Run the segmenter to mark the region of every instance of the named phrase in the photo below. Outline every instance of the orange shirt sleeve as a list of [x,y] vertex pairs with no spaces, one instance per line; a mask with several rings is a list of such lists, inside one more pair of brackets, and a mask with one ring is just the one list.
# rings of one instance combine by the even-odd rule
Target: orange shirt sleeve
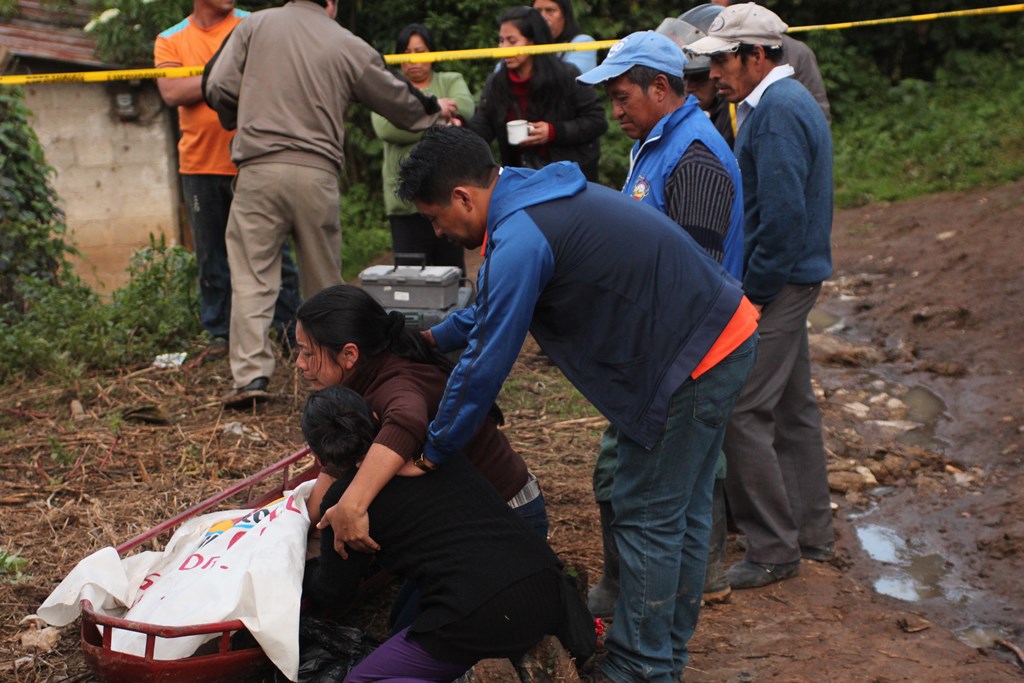
[[695,379],[715,366],[737,348],[751,336],[757,328],[758,312],[752,303],[744,296],[741,300],[740,305],[709,351],[691,374],[691,378]]

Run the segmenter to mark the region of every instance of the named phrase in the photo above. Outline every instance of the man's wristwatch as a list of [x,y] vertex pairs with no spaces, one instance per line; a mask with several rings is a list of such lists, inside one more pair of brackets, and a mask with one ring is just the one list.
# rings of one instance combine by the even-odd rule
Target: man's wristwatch
[[423,453],[421,453],[413,460],[413,464],[421,470],[428,473],[433,471],[436,469],[436,465],[430,461],[426,459]]

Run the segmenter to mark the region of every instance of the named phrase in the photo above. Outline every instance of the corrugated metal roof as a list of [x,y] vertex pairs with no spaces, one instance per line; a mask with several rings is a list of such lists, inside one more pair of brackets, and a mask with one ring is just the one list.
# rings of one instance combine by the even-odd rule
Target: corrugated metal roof
[[81,29],[89,20],[90,13],[87,7],[79,2],[69,8],[58,11],[42,7],[37,0],[19,0],[17,16],[0,20],[0,44],[19,57],[42,59],[94,67],[111,67],[95,55],[95,40]]

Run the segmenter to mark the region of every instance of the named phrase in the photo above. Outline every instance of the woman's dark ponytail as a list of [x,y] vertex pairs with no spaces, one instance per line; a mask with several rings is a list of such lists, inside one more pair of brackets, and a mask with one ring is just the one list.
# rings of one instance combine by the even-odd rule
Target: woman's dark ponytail
[[451,361],[427,344],[420,334],[405,328],[405,315],[396,311],[389,312],[363,289],[350,285],[343,284],[325,288],[306,300],[297,311],[296,316],[306,335],[316,344],[334,354],[338,354],[347,343],[355,343],[361,354],[371,358],[387,351],[409,360],[436,365],[449,372],[452,367]]

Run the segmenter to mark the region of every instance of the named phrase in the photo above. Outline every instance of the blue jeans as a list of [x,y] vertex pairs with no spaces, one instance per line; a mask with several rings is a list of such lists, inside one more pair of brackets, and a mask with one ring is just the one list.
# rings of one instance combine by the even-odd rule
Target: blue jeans
[[[228,338],[232,292],[225,240],[225,232],[233,194],[232,187],[234,176],[182,174],[181,178],[183,194],[187,204],[199,274],[200,288],[200,322],[211,337]],[[289,245],[287,241],[282,249],[282,284],[274,312],[274,328],[288,337],[290,343],[294,343],[294,329],[295,313],[301,302],[298,275]]]
[[712,517],[712,493],[718,456],[731,410],[756,356],[757,334],[696,380],[687,379],[673,395],[663,435],[653,449],[647,450],[621,432],[611,501],[614,514],[612,529],[620,554],[620,592],[607,642],[608,654],[603,665],[604,673],[618,683],[641,681],[664,683],[675,681],[688,662],[687,644],[697,625],[702,595]]

